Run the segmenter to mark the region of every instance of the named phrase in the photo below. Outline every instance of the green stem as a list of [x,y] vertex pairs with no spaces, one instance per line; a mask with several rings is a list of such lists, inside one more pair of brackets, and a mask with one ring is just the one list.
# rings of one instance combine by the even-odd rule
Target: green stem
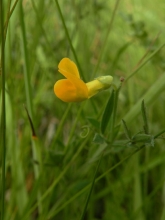
[[116,13],[120,0],[117,0],[114,8],[113,13],[111,17],[111,18],[108,30],[104,40],[103,47],[102,46],[101,50],[97,64],[92,75],[92,78],[95,76],[97,71],[99,67],[103,56],[104,50],[105,50],[109,35],[112,28],[112,26]]
[[158,137],[164,133],[165,133],[165,129],[163,130],[156,135],[155,134],[154,139],[158,138]]
[[65,121],[69,112],[72,105],[71,102],[67,107],[63,116],[57,129],[56,133],[52,142],[52,146],[55,145],[57,138],[58,138],[61,131],[63,127]]
[[30,112],[30,116],[31,116],[33,122],[33,118],[32,103],[32,98],[30,84],[30,73],[29,68],[28,55],[27,46],[26,37],[26,33],[24,19],[24,15],[22,5],[22,3],[20,3],[20,19],[22,35],[23,47],[24,63],[24,69],[25,85],[26,95],[28,111]]
[[58,11],[63,25],[66,35],[67,38],[73,54],[75,58],[78,68],[80,72],[80,74],[83,80],[85,80],[85,78],[83,74],[83,72],[79,63],[75,50],[72,44],[72,42],[67,28],[65,22],[64,18],[59,5],[58,0],[55,0]]
[[2,81],[1,85],[2,89],[2,99],[1,124],[1,133],[0,137],[2,146],[2,180],[1,199],[1,218],[2,220],[4,219],[5,207],[4,201],[5,197],[5,166],[6,160],[5,162],[6,152],[6,111],[5,107],[6,103],[5,98],[5,47],[4,28],[4,9],[3,0],[1,0],[0,3],[0,8],[1,32],[1,73]]
[[9,2],[7,8],[7,17],[4,30],[4,36],[6,42],[6,38],[8,26],[10,17],[10,10],[11,4],[11,0],[9,0]]
[[114,104],[112,118],[111,125],[111,129],[110,127],[111,131],[111,136],[109,137],[111,137],[110,141],[113,142],[114,138],[114,132],[115,122],[117,110],[118,98],[120,89],[122,84],[120,84],[119,89],[118,87],[115,91]]
[[[27,106],[29,113],[30,116],[33,122],[34,117],[33,110],[32,96],[32,92],[30,84],[30,78],[29,63],[28,56],[26,32],[25,24],[24,19],[24,14],[22,6],[22,2],[20,2],[20,22],[21,26],[22,38],[24,61],[24,76],[25,88],[26,96]],[[38,144],[36,144],[35,139],[34,141],[32,137],[32,146],[33,160],[39,162],[39,164],[43,164],[41,162],[41,152],[40,152]],[[34,173],[36,180],[39,176],[39,174],[41,170],[41,165],[40,167],[36,164],[34,164]],[[38,192],[38,204],[39,212],[41,212],[42,206],[41,208],[40,197],[40,192]]]
[[104,151],[101,153],[101,155],[97,165],[93,179],[90,189],[89,194],[88,194],[84,209],[81,217],[80,220],[83,220],[85,217],[86,212],[90,197],[91,197],[92,191],[93,190],[96,178],[100,165],[101,161],[103,157]]
[[147,63],[148,63],[148,61],[160,51],[165,45],[165,43],[163,44],[149,56],[142,64],[138,65],[138,67],[134,69],[130,75],[125,79],[125,83],[127,81],[133,76]]
[[79,109],[78,113],[75,115],[77,115],[74,121],[74,125],[73,123],[69,136],[67,143],[67,145],[65,151],[66,151],[69,145],[71,140],[73,139],[71,138],[75,135],[74,134],[76,127],[78,121],[81,113],[83,109],[87,102],[84,102]]
[[143,99],[145,102],[145,104],[149,106],[151,104],[152,104],[161,93],[163,90],[164,92],[165,82],[165,74],[162,74],[157,80],[137,102],[132,107],[128,113],[124,116],[124,120],[128,123],[130,123],[134,120],[135,120],[138,115],[140,114],[141,110],[140,106]]

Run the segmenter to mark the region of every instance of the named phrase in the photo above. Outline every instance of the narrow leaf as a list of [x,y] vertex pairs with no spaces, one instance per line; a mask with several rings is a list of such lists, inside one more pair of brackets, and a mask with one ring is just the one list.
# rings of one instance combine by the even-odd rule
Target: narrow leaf
[[29,114],[28,110],[24,104],[24,107],[26,111],[28,118],[31,128],[32,132],[32,136],[33,138],[37,138],[37,137],[34,127],[32,120]]
[[144,101],[145,100],[142,100],[141,109],[143,119],[144,123],[144,127],[143,125],[144,129],[144,132],[147,134],[149,134],[149,128],[147,115],[146,111],[146,107]]
[[99,134],[97,133],[94,135],[93,142],[97,144],[101,144],[105,143],[105,142],[104,138]]
[[142,143],[146,145],[150,145],[150,146],[154,147],[154,136],[153,135],[143,134],[138,134],[136,135],[132,138],[132,141],[135,143]]
[[87,118],[87,119],[91,124],[91,125],[97,129],[101,128],[100,127],[100,122],[93,118]]
[[113,90],[109,99],[107,103],[102,117],[101,124],[101,132],[104,133],[110,119],[113,111],[114,101],[114,99],[115,91]]

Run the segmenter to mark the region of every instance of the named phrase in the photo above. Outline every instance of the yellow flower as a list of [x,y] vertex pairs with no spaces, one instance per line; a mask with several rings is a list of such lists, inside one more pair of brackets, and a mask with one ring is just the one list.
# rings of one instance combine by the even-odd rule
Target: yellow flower
[[57,81],[54,86],[54,92],[58,98],[65,102],[79,102],[87,99],[98,93],[101,89],[102,90],[109,88],[113,80],[113,76],[105,76],[99,77],[90,82],[86,83],[80,79],[80,77],[78,69],[75,63],[68,58],[63,58],[60,62],[58,66],[59,70],[58,71],[63,75],[67,78],[66,79],[62,79]]

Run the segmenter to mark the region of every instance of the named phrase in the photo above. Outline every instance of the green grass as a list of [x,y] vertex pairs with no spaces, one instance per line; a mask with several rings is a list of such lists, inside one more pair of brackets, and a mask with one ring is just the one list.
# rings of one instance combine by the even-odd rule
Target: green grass
[[[78,1],[74,0],[64,1],[36,1],[32,0],[26,1],[2,1],[0,3],[0,22],[1,26],[0,43],[1,48],[0,77],[0,164],[1,188],[0,192],[1,208],[1,219],[8,220],[42,220],[67,219],[78,220],[82,219],[95,220],[101,219],[105,220],[132,219],[137,220],[158,219],[163,220],[165,216],[164,168],[165,164],[164,136],[165,130],[165,68],[164,47],[165,43],[164,16],[165,4],[163,0],[156,2],[133,0],[124,1],[100,0]],[[81,103],[64,103],[54,95],[53,88],[56,81],[62,78],[58,71],[58,64],[63,57],[68,57],[77,64],[82,79],[86,82],[92,81],[94,77],[112,75],[114,79],[114,84],[110,89],[101,92],[92,98]],[[35,131],[37,138],[33,138]]]

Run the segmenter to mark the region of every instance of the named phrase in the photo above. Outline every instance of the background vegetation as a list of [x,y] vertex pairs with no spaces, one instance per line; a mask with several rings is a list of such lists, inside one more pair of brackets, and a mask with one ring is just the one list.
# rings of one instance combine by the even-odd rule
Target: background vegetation
[[[164,23],[165,19],[165,2],[132,0],[123,1],[79,0],[57,1],[45,0],[1,1],[1,80],[1,128],[1,145],[0,149],[1,171],[1,219],[12,220],[40,219],[38,220],[69,219],[107,220],[130,219],[144,220],[151,219],[165,219],[165,149],[163,133],[165,129],[165,61],[164,53],[165,35]],[[69,57],[78,65],[83,81],[88,82],[97,76],[112,75],[117,89],[111,89],[101,92],[96,96],[81,103],[64,103],[55,96],[53,90],[54,83],[61,77],[57,70],[59,61],[65,57]],[[121,86],[121,77],[125,79]],[[5,44],[5,53],[3,49]]]

